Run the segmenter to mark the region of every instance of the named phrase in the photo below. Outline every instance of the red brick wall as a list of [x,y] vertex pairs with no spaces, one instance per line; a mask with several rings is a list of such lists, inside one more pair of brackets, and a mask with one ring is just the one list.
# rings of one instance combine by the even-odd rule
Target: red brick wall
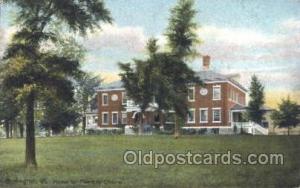
[[[103,127],[112,127],[116,125],[112,125],[112,112],[119,112],[118,114],[119,120],[122,116],[121,112],[126,110],[122,104],[122,92],[124,92],[124,90],[119,90],[117,91],[102,91],[98,92],[98,112],[99,116],[98,121],[98,126]],[[108,125],[102,125],[102,112],[108,112],[109,121]],[[108,99],[109,101],[108,106],[106,106],[102,105],[102,95],[103,93],[107,93],[108,95]],[[112,97],[114,94],[118,96],[118,100],[113,102]]]
[[[231,84],[227,83],[209,83],[204,86],[208,91],[207,95],[204,96],[200,94],[200,86],[195,86],[195,102],[188,102],[190,107],[195,109],[195,124],[186,124],[186,126],[220,127],[225,126],[230,126],[229,117],[230,108],[231,108],[238,103],[231,99],[231,92],[237,93],[235,94],[239,96],[239,103],[245,106],[245,93],[236,87]],[[98,92],[98,98],[99,118],[98,122],[99,126],[104,127],[113,127],[112,122],[112,112],[117,111],[120,113],[118,115],[120,119],[122,116],[121,112],[126,110],[122,104],[122,93],[125,90],[120,90],[118,91],[114,91],[104,92],[102,91]],[[212,123],[213,117],[212,108],[221,108],[221,123]],[[200,123],[200,108],[208,108],[208,123]],[[220,85],[221,87],[221,100],[213,100],[213,86]],[[109,112],[109,124],[104,126],[102,123],[102,112]],[[146,113],[145,123],[149,124],[153,124],[154,114],[152,113]],[[107,92],[109,100],[109,106],[102,106],[102,94]],[[134,123],[132,118],[133,114],[128,112],[127,117],[127,124],[133,125]],[[117,101],[112,101],[111,96],[115,94],[119,97]]]

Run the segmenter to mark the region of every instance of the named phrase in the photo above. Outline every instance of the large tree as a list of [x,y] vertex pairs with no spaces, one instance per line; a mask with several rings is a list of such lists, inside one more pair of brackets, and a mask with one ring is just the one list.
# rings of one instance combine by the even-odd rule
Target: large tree
[[191,59],[197,55],[196,46],[199,42],[196,31],[197,27],[195,20],[195,16],[197,12],[194,8],[194,0],[179,0],[177,5],[171,10],[171,15],[169,21],[169,25],[165,34],[168,41],[168,47],[170,51],[161,53],[157,53],[158,47],[154,38],[150,40],[147,47],[149,54],[148,60],[135,60],[135,68],[133,69],[130,64],[120,65],[123,72],[121,75],[123,81],[129,95],[134,101],[138,103],[142,110],[142,113],[148,106],[151,101],[155,97],[160,112],[170,110],[174,110],[176,114],[175,127],[175,136],[179,136],[179,119],[185,120],[188,113],[187,94],[188,96],[188,84],[193,83],[200,83],[199,78],[196,78],[194,72],[186,65],[186,61]]
[[6,89],[18,91],[26,106],[26,145],[25,158],[26,166],[37,166],[35,150],[34,106],[37,96],[44,91],[49,91],[61,100],[68,101],[73,99],[73,89],[72,80],[79,75],[79,64],[78,60],[48,51],[42,48],[44,43],[49,42],[55,43],[58,40],[49,27],[53,22],[59,20],[66,26],[66,30],[70,30],[78,33],[85,34],[88,29],[93,29],[99,26],[100,21],[111,22],[110,12],[104,6],[103,1],[97,0],[83,0],[79,1],[67,0],[63,1],[59,0],[33,0],[29,1],[11,0],[4,1],[13,4],[17,7],[17,24],[20,29],[14,36],[12,41],[5,53],[5,60],[6,70],[5,77],[3,82]]
[[166,31],[165,36],[167,37],[168,45],[172,54],[178,58],[182,60],[186,60],[194,57],[199,54],[196,49],[200,41],[197,35],[197,30],[198,26],[195,20],[195,17],[197,13],[196,9],[194,7],[194,0],[179,0],[176,6],[171,9],[171,14],[169,20],[169,24]]
[[[172,84],[170,93],[174,93],[172,98],[173,108],[176,112],[175,129],[175,138],[179,137],[179,125],[177,116],[184,120],[185,120],[188,113],[188,108],[186,102],[188,93],[187,95],[189,81],[193,80],[199,82],[201,82],[191,75],[193,71],[182,63],[192,59],[198,55],[196,48],[200,41],[197,35],[196,31],[198,27],[195,18],[197,12],[194,7],[194,0],[179,0],[176,6],[171,9],[171,15],[169,20],[169,24],[165,35],[166,35],[171,54],[170,58],[174,60],[172,64],[166,63],[167,67],[162,71],[168,71],[170,70],[169,74],[162,74],[162,76],[166,75],[173,79],[170,83]],[[187,78],[191,76],[191,80]]]
[[273,120],[274,125],[280,128],[287,128],[288,132],[288,136],[290,133],[290,129],[291,127],[295,127],[300,125],[300,116],[299,118],[300,113],[299,104],[298,106],[296,102],[291,101],[289,97],[286,99],[282,99],[281,103],[279,105],[279,109],[274,111],[271,115],[271,119]]
[[256,75],[253,75],[250,87],[250,92],[249,97],[250,95],[250,101],[249,101],[246,115],[249,120],[259,124],[261,124],[261,122],[263,118],[263,112],[262,108],[264,104],[264,87]]
[[159,53],[155,55],[154,60],[157,64],[154,76],[153,83],[155,83],[155,96],[158,107],[160,111],[165,111],[174,110],[176,115],[175,116],[175,122],[174,133],[176,138],[180,135],[179,126],[180,122],[186,120],[188,113],[188,105],[187,101],[188,91],[189,84],[202,84],[201,80],[195,76],[195,72],[188,67],[186,63],[178,58],[172,54],[166,53]]
[[153,74],[153,64],[154,62],[152,57],[156,51],[156,39],[149,39],[147,46],[149,57],[147,60],[140,60],[134,59],[134,64],[128,63],[119,63],[120,68],[122,72],[120,74],[122,81],[127,92],[127,96],[131,99],[138,105],[140,109],[139,120],[140,120],[139,125],[139,134],[143,134],[143,117],[146,110],[149,106],[151,102],[153,102],[154,93]]

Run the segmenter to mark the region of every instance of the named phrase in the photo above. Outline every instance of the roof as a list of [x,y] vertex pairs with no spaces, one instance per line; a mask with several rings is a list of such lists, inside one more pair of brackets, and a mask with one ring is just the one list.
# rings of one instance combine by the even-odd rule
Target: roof
[[97,88],[97,90],[105,89],[106,90],[113,89],[111,90],[116,89],[121,89],[123,88],[123,84],[121,80],[117,80],[119,81],[115,81],[107,84],[104,84]]
[[[228,75],[224,75],[219,73],[214,72],[214,71],[209,70],[207,71],[202,71],[196,72],[196,76],[198,76],[204,83],[207,82],[219,82],[217,81],[224,82],[230,82],[232,83],[241,89],[245,91],[247,91],[247,89],[245,88],[239,83],[233,79],[232,80],[232,76]],[[123,89],[123,84],[121,80],[120,80],[109,83],[101,85],[97,90],[101,90],[118,89]]]
[[247,107],[239,104],[235,104],[231,109],[232,110],[245,110],[246,108]]
[[196,76],[197,76],[204,82],[210,82],[217,81],[226,82],[230,82],[232,83],[241,89],[245,91],[247,91],[247,89],[245,88],[238,82],[231,78],[234,76],[230,75],[225,75],[218,73],[217,73],[213,71],[209,70],[207,71],[202,71],[196,72]]
[[196,72],[196,76],[198,76],[201,80],[205,82],[218,81],[227,81],[228,79],[229,78],[224,75],[217,73],[213,71],[198,71],[200,72]]
[[[249,107],[248,106],[244,106],[239,104],[235,104],[231,109],[232,110],[245,110]],[[271,108],[263,105],[260,109],[262,111],[272,111],[275,110]]]

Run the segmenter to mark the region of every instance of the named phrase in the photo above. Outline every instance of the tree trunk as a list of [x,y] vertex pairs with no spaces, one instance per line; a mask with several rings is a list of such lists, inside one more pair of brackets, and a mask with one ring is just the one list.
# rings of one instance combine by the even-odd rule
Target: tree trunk
[[19,123],[20,137],[23,138],[24,136],[24,125],[21,123]]
[[288,135],[290,135],[290,126],[287,127],[288,131]]
[[9,123],[6,119],[4,122],[5,129],[6,137],[8,140],[9,138]]
[[84,115],[82,119],[82,124],[83,126],[82,127],[83,135],[85,135],[86,129],[86,117],[84,112]]
[[13,126],[12,121],[9,121],[9,134],[10,136],[8,137],[13,138]]
[[25,162],[27,167],[37,167],[36,157],[35,148],[35,136],[34,117],[34,105],[35,97],[33,92],[31,92],[28,97],[26,103],[27,103],[26,110],[26,145]]
[[143,116],[144,112],[140,112],[140,116],[139,119],[140,117],[139,121],[140,119],[139,128],[139,135],[143,135],[144,131],[143,122]]
[[48,126],[47,131],[48,132],[47,137],[53,136],[51,134],[51,128],[49,127]]
[[179,129],[178,118],[176,114],[175,116],[175,120],[174,131],[174,136],[176,140],[180,135]]
[[12,134],[14,138],[17,138],[18,136],[18,125],[16,121],[14,121],[16,120],[12,121],[12,125],[13,133]]

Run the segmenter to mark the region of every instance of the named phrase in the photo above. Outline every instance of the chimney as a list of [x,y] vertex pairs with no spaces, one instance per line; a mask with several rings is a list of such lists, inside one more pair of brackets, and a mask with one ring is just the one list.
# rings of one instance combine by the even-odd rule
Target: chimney
[[207,71],[208,69],[209,71],[210,65],[210,58],[211,60],[210,56],[206,55],[207,56],[203,56],[203,70]]

